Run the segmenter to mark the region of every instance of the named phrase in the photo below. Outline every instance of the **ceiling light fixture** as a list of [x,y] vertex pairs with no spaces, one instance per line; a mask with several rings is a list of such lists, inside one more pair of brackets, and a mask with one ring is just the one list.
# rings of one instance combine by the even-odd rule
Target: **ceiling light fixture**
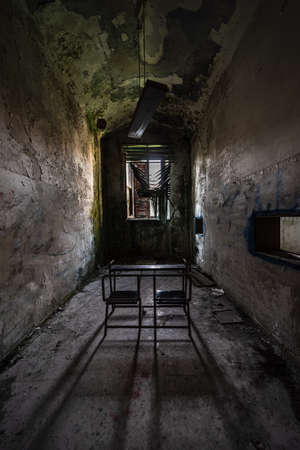
[[128,135],[131,138],[140,139],[145,131],[151,120],[154,113],[168,90],[167,86],[163,84],[153,81],[147,79],[145,86],[138,102],[130,128]]
[[[142,0],[142,24],[137,16],[138,26],[137,25],[138,32],[137,41],[138,39],[138,79],[139,83],[140,97],[134,113],[133,119],[129,130],[128,137],[136,139],[140,139],[144,133],[151,120],[154,113],[168,90],[167,85],[150,80],[146,80],[146,38],[145,15],[145,10],[146,0]],[[140,41],[140,34],[142,30],[143,36],[143,77],[141,74]],[[141,93],[142,87],[143,83],[143,90]]]

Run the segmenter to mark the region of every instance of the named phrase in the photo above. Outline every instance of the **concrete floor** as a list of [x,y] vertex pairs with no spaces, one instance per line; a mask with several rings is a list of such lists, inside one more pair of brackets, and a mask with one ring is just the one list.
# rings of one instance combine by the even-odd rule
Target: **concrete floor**
[[[43,449],[47,450],[162,449],[244,450],[267,449],[300,449],[300,375],[296,368],[281,358],[279,351],[250,320],[244,317],[242,323],[222,325],[216,320],[214,311],[231,307],[226,296],[216,297],[210,288],[194,288],[191,309],[193,321],[193,341],[189,340],[186,330],[160,330],[156,352],[153,343],[153,330],[143,330],[138,344],[136,330],[109,330],[106,339],[102,340],[104,310],[98,278],[88,284],[51,318],[23,345],[0,374],[0,446],[1,450]],[[160,323],[181,323],[184,318],[163,309]],[[136,310],[123,310],[115,320],[124,323],[132,323]],[[151,278],[142,280],[142,298],[149,302],[151,298]],[[144,317],[144,323],[150,323],[153,317],[149,309]]]

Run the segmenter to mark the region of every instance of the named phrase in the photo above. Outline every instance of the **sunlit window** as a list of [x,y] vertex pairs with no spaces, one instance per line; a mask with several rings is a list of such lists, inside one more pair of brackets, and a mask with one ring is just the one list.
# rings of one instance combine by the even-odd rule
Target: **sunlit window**
[[171,163],[168,158],[168,153],[163,146],[150,147],[134,146],[130,147],[126,146],[126,189],[127,211],[127,219],[169,220],[171,215],[170,194],[170,177]]

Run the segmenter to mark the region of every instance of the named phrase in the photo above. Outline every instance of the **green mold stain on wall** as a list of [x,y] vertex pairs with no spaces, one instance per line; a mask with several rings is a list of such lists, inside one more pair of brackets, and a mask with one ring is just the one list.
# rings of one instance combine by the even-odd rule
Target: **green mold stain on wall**
[[104,254],[103,249],[103,238],[102,234],[103,224],[103,208],[102,191],[101,168],[101,151],[100,142],[101,134],[96,126],[97,117],[100,116],[96,113],[87,113],[86,118],[89,129],[93,136],[94,140],[93,144],[94,146],[94,162],[93,166],[94,180],[94,197],[93,204],[91,210],[91,218],[93,225],[94,238],[95,254],[95,263],[99,264],[103,263]]

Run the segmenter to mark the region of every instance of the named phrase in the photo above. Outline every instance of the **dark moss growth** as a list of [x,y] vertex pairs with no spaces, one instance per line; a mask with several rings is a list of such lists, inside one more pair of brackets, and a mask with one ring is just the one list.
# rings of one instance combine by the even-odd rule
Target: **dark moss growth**
[[91,211],[91,217],[93,224],[94,239],[95,253],[96,263],[101,263],[103,258],[102,239],[102,191],[100,185],[100,146],[98,145],[95,149],[94,172],[94,198],[93,205]]
[[57,44],[58,50],[60,53],[61,57],[65,58],[80,59],[83,53],[82,39],[79,37],[68,32],[67,32],[63,34],[65,35],[60,36],[57,40]]
[[121,100],[125,98],[130,99],[134,99],[138,98],[139,94],[139,88],[140,87],[136,86],[128,89],[121,87],[112,91],[110,97],[112,102],[116,102]]
[[97,134],[99,130],[97,128],[97,122],[98,118],[103,116],[103,110],[101,109],[99,109],[95,111],[88,111],[86,114],[86,119],[89,131],[93,134],[94,138],[94,143],[95,145],[99,145],[98,140],[98,136]]
[[94,134],[97,130],[96,125],[96,119],[95,114],[91,112],[87,112],[86,115],[86,119],[89,131]]
[[116,102],[118,101],[125,96],[126,91],[124,87],[120,87],[112,91],[110,95],[110,98],[112,102]]
[[173,127],[177,129],[183,129],[184,127],[184,121],[182,115],[179,114],[169,115],[159,111],[156,111],[153,118],[159,123],[163,123],[171,127]]
[[96,98],[102,94],[103,94],[103,89],[106,78],[106,74],[104,70],[103,72],[103,69],[101,69],[94,73],[94,74],[91,81],[91,87],[92,97],[95,98]]

